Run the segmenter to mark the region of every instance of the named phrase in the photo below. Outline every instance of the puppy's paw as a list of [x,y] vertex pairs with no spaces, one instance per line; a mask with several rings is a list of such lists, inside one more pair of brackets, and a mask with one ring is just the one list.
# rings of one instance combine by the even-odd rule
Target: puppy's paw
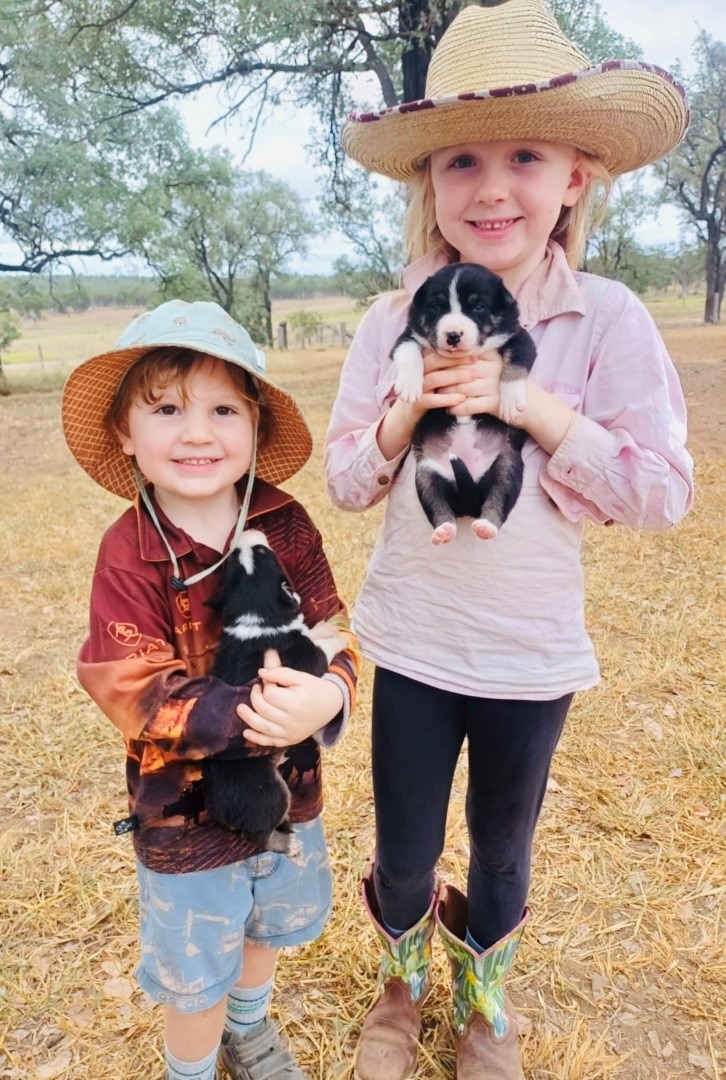
[[516,424],[525,410],[527,397],[526,385],[527,379],[519,379],[509,382],[502,381],[499,388],[500,398],[499,417],[505,424]]
[[321,621],[314,626],[309,632],[309,636],[324,654],[329,665],[336,655],[345,650],[348,644],[346,639],[332,623]]
[[292,831],[284,831],[280,829],[274,829],[270,835],[266,846],[266,850],[286,855],[292,859],[301,852],[301,844]]
[[423,359],[420,347],[413,341],[404,341],[394,350],[393,357],[397,372],[394,387],[397,396],[406,402],[414,402],[420,397],[423,391]]
[[472,531],[480,539],[486,540],[495,538],[498,534],[498,527],[485,518],[473,520],[471,524]]
[[408,375],[400,374],[394,385],[394,389],[398,397],[405,402],[411,403],[417,400],[421,397],[423,390],[423,380],[410,373]]
[[439,545],[447,543],[454,539],[457,533],[457,526],[455,522],[444,522],[435,528],[432,534],[431,539],[432,544]]
[[300,865],[303,865],[303,849],[302,844],[297,838],[292,838],[288,846],[287,855],[290,860]]

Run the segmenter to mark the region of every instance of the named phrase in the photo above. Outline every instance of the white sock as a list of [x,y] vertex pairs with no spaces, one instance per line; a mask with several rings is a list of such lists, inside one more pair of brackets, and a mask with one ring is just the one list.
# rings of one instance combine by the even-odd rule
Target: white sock
[[268,1013],[274,984],[274,975],[265,983],[258,987],[248,988],[234,986],[229,993],[227,1001],[226,1027],[240,1036],[244,1036],[263,1023]]
[[218,1046],[204,1059],[194,1062],[183,1062],[175,1058],[165,1045],[165,1054],[167,1073],[167,1080],[215,1080]]

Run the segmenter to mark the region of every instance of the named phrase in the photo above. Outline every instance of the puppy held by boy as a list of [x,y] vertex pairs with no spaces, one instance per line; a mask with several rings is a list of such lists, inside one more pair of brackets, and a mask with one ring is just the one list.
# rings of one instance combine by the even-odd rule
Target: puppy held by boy
[[531,336],[520,326],[517,303],[499,276],[476,264],[454,263],[436,272],[423,283],[411,300],[407,327],[397,340],[391,354],[397,370],[395,390],[404,401],[412,402],[422,395],[424,373],[423,348],[450,357],[480,356],[496,349],[503,359],[499,417],[488,414],[454,416],[444,408],[428,410],[417,423],[411,444],[416,463],[416,488],[420,503],[433,529],[432,544],[450,542],[457,533],[457,518],[471,517],[474,534],[481,539],[494,539],[513,508],[521,491],[523,471],[522,448],[527,432],[512,425],[526,404],[526,381],[537,354]]
[[[260,668],[265,666],[265,652],[275,649],[282,665],[320,676],[325,673],[333,657],[345,648],[345,640],[328,623],[320,623],[311,631],[304,622],[300,607],[300,598],[293,590],[277,558],[261,530],[245,530],[226,563],[223,586],[219,596],[209,605],[220,608],[223,630],[212,674],[231,685],[243,685],[255,679]],[[278,768],[285,761],[296,762],[296,751],[306,757],[304,743],[266,755],[238,758],[225,755],[205,758],[202,765],[204,802],[209,816],[231,829],[239,832],[261,849],[275,851],[293,857],[298,851],[289,819],[290,791]]]

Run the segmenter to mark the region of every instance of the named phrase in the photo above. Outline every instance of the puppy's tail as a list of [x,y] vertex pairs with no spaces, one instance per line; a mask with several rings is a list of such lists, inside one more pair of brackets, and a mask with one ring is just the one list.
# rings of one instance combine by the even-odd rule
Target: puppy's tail
[[461,459],[452,455],[451,464],[454,478],[460,498],[466,501],[477,498],[477,485],[467,467]]

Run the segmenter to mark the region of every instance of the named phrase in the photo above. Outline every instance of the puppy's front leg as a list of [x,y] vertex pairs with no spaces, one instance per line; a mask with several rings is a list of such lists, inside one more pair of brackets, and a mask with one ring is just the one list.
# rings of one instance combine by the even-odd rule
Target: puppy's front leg
[[416,341],[406,335],[402,335],[394,347],[391,356],[396,368],[396,379],[394,388],[398,396],[405,402],[414,402],[420,397],[423,391],[424,366],[422,351]]
[[500,398],[499,417],[504,423],[516,425],[525,409],[527,396],[526,387],[527,378],[535,360],[536,350],[533,340],[525,330],[519,330],[501,350],[503,365],[500,386]]

